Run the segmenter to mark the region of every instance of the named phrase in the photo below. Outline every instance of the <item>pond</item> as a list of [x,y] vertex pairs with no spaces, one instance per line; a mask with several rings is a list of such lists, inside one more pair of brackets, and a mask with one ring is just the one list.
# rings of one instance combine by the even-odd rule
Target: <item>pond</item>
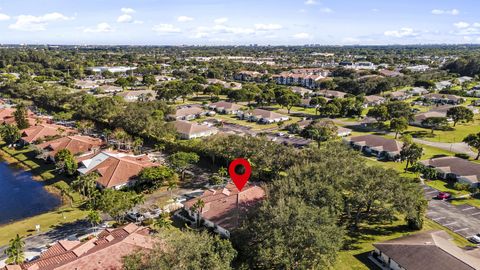
[[42,183],[34,180],[31,174],[20,169],[16,169],[4,162],[0,158],[0,224],[4,224],[10,222],[33,216],[50,211],[61,205],[61,202],[59,198],[46,191]]

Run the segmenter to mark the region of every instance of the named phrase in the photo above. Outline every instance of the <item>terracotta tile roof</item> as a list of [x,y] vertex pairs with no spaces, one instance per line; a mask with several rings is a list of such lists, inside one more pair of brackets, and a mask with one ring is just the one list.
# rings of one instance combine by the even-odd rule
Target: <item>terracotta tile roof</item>
[[202,217],[228,230],[235,228],[238,224],[239,219],[238,211],[245,211],[249,208],[247,207],[261,200],[265,197],[265,192],[261,187],[255,186],[245,186],[240,193],[233,183],[229,183],[225,188],[214,190],[207,190],[201,196],[185,202],[184,206],[188,209],[200,199],[205,202],[205,207],[203,208]]
[[444,231],[427,231],[410,235],[387,241],[373,244],[374,247],[379,250],[400,265],[405,269],[426,270],[430,269],[447,270],[455,269],[456,270],[469,270],[480,269],[480,259],[470,255],[450,241],[451,237]]
[[44,124],[35,125],[23,130],[22,131],[22,140],[27,141],[25,142],[31,143],[37,140],[42,139],[49,136],[55,136],[76,133],[75,129],[71,129],[64,126],[49,124],[44,123]]
[[[84,242],[74,241],[61,241],[50,248],[40,256],[40,258],[31,262],[15,266],[11,266],[5,269],[26,270],[31,270],[35,269],[42,270],[70,270],[75,269],[79,270],[90,269],[122,269],[122,258],[127,255],[139,250],[149,250],[153,248],[155,241],[149,234],[149,228],[139,227],[134,224],[130,224],[121,228],[105,230],[101,232],[98,236]],[[61,250],[60,247],[64,248],[64,245],[68,246],[68,249]]]
[[99,149],[103,145],[103,141],[100,139],[87,136],[76,135],[74,136],[68,136],[64,137],[40,144],[37,146],[48,151],[50,156],[54,156],[59,151],[63,149],[67,149],[74,155],[89,152],[95,149]]
[[143,168],[156,166],[147,155],[134,156],[106,151],[102,151],[91,158],[92,159],[83,160],[82,164],[78,170],[80,173],[85,174],[92,172],[96,172],[100,174],[100,178],[96,181],[104,187],[109,188],[125,184],[137,176]]

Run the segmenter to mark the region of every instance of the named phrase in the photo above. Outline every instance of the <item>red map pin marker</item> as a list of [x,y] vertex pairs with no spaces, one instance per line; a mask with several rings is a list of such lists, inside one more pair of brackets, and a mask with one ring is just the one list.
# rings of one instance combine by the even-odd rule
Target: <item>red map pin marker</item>
[[[245,159],[241,158],[237,158],[230,163],[228,172],[229,170],[230,177],[236,186],[239,191],[241,191],[248,181],[251,174],[251,167],[249,161]],[[242,174],[237,174],[235,170],[235,168],[240,165],[242,165],[245,169],[244,173]]]

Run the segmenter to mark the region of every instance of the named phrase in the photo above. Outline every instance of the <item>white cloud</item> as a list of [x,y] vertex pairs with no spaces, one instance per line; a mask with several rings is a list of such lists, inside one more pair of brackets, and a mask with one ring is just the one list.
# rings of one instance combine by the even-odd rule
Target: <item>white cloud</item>
[[181,29],[178,28],[170,24],[158,24],[153,27],[152,30],[160,34],[177,33],[181,32]]
[[194,19],[194,18],[186,16],[179,16],[178,18],[177,16],[177,21],[180,22],[184,22],[193,21]]
[[228,18],[224,17],[220,18],[218,18],[214,20],[214,23],[217,24],[223,24],[227,22],[228,20]]
[[133,22],[133,17],[131,15],[127,14],[123,14],[121,15],[117,18],[117,22],[120,23],[129,23]]
[[333,13],[334,11],[330,8],[327,7],[325,8],[320,9],[320,12],[325,13]]
[[293,35],[292,37],[296,39],[311,39],[312,37],[309,33],[301,32],[303,33],[298,33]]
[[222,25],[215,25],[213,28],[213,29],[215,33],[234,34],[253,34],[256,32],[255,30],[251,28],[237,27],[233,27]]
[[103,23],[100,23],[94,27],[92,28],[85,28],[83,31],[86,33],[103,33],[112,32],[114,31],[112,27],[107,23],[105,22],[101,22]]
[[8,26],[11,29],[23,31],[41,31],[45,30],[49,23],[59,21],[64,21],[74,19],[57,12],[49,13],[41,16],[25,15],[19,15],[15,23]]
[[136,12],[134,9],[130,8],[121,8],[121,12],[125,14],[131,14]]
[[454,23],[454,26],[461,29],[464,28],[466,28],[470,26],[470,24],[466,22],[461,21],[461,22]]
[[0,13],[0,21],[3,21],[11,19],[10,18],[10,16],[6,14]]
[[305,3],[305,5],[313,5],[317,4],[317,1],[315,0],[306,0]]
[[431,12],[432,14],[437,15],[453,15],[455,16],[460,14],[460,11],[457,9],[447,10],[437,9],[433,9]]
[[133,23],[136,24],[142,24],[145,22],[138,20],[134,20]]
[[420,35],[411,28],[405,27],[399,30],[395,30],[385,31],[384,34],[385,36],[396,37],[396,38],[409,37],[417,36]]
[[271,30],[278,30],[283,28],[283,26],[278,24],[255,24],[255,29],[260,30],[266,31]]

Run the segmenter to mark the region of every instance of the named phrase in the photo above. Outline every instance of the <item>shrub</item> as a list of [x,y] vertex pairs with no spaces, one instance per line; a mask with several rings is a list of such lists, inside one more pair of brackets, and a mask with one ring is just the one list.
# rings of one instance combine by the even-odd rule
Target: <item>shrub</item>
[[455,190],[464,191],[468,191],[470,188],[470,184],[457,182],[457,183],[454,184],[454,188]]

